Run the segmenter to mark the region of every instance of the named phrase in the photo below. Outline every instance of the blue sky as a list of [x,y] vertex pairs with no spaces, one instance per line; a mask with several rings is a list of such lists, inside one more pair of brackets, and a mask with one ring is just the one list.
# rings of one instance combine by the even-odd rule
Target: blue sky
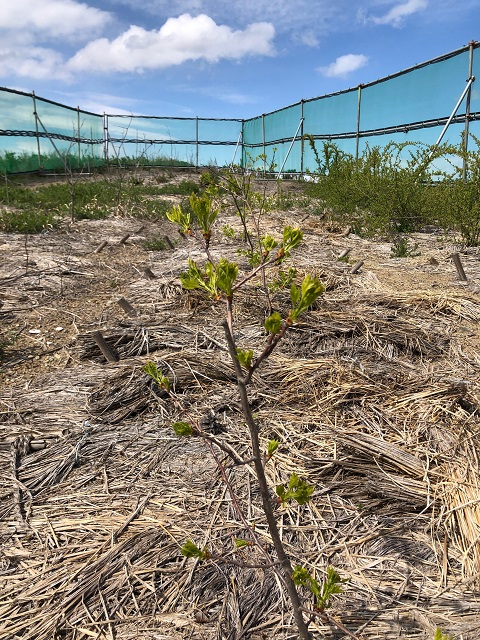
[[163,116],[249,118],[305,99],[338,91],[372,81],[456,49],[480,38],[480,0],[472,0],[281,0],[0,0],[0,84],[63,103],[100,113],[128,113]]

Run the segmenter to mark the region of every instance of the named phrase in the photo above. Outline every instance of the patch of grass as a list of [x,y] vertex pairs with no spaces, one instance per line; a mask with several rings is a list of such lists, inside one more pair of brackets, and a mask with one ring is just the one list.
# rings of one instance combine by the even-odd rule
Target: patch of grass
[[0,212],[0,230],[7,233],[36,234],[48,229],[52,229],[58,225],[60,217],[57,213],[38,210],[29,207],[21,210],[15,210],[7,209]]
[[89,170],[100,167],[104,165],[103,150],[103,146],[99,144],[98,149],[99,155],[90,152],[90,146],[88,146],[88,153],[82,153],[80,159],[77,153],[66,153],[65,158],[60,158],[57,153],[53,151],[49,154],[42,153],[39,158],[37,153],[29,153],[25,152],[19,153],[11,151],[0,151],[0,173],[4,174],[37,172],[40,170],[51,170],[65,171],[65,163],[69,169],[77,169],[81,168]]
[[150,251],[162,251],[168,248],[167,242],[165,241],[164,237],[158,235],[156,236],[152,236],[143,242],[142,241],[142,246],[145,250]]
[[0,188],[0,202],[20,210],[30,211],[35,209],[39,216],[51,216],[52,210],[57,215],[71,215],[72,199],[75,219],[104,219],[113,212],[119,215],[154,221],[164,219],[166,212],[171,206],[171,202],[153,197],[159,193],[161,187],[146,185],[140,180],[133,179],[125,180],[104,179],[91,181],[73,181],[30,188],[10,182]]
[[420,252],[417,251],[419,245],[416,243],[411,244],[410,239],[404,235],[400,235],[393,238],[391,249],[391,257],[402,258],[410,257],[414,257],[420,255]]
[[190,196],[192,193],[199,194],[201,190],[200,185],[196,182],[192,180],[184,180],[177,184],[167,184],[161,187],[151,187],[153,193],[161,194],[166,195],[175,195]]

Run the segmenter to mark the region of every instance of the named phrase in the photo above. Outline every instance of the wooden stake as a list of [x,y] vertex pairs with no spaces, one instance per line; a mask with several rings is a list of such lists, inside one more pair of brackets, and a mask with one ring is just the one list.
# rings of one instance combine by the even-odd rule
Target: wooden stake
[[126,299],[122,297],[117,302],[122,309],[129,315],[137,315],[137,311],[135,309]]
[[95,250],[94,253],[97,254],[101,252],[108,244],[108,241],[104,240]]
[[129,232],[120,239],[119,244],[121,245],[125,244],[128,239],[130,236]]
[[164,238],[167,243],[171,249],[174,249],[174,245],[170,239],[166,234],[164,237]]
[[96,331],[91,335],[102,353],[109,363],[117,363],[119,359],[113,352],[105,340],[101,332],[100,331]]
[[463,281],[467,281],[467,278],[462,265],[460,258],[459,253],[456,253],[451,256],[454,262],[458,274],[459,280]]
[[351,250],[352,249],[348,248],[344,250],[337,256],[337,260],[342,260],[340,259],[347,257]]
[[363,265],[364,263],[364,261],[360,260],[362,261],[359,261],[351,268],[350,273],[353,274],[357,273]]
[[154,279],[157,277],[149,267],[147,267],[144,269],[144,273],[148,280],[149,279]]

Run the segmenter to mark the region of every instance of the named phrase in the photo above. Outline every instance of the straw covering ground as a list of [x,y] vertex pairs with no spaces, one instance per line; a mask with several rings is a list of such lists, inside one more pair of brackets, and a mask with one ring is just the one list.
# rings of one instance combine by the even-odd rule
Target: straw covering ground
[[[0,640],[77,640],[294,638],[290,606],[278,575],[261,567],[271,544],[251,467],[226,464],[224,470],[236,492],[235,504],[204,441],[177,438],[170,425],[186,417],[141,370],[150,359],[169,377],[183,406],[204,428],[248,457],[248,439],[221,324],[224,308],[182,288],[178,279],[189,256],[201,260],[200,251],[166,222],[140,224],[138,220],[113,216],[105,220],[76,222],[37,236],[0,235],[0,319],[3,335],[18,336],[4,351],[0,382]],[[452,238],[434,230],[416,235],[420,256],[392,259],[389,244],[344,234],[305,206],[271,213],[262,223],[270,233],[279,233],[286,223],[303,228],[305,242],[292,260],[300,278],[305,272],[319,276],[327,290],[256,373],[250,398],[264,444],[276,437],[281,448],[266,467],[272,490],[293,472],[316,487],[310,504],[277,508],[282,537],[294,564],[303,564],[321,581],[331,565],[348,581],[330,610],[354,635],[364,639],[433,638],[436,628],[464,640],[480,638],[480,351],[480,268],[478,248],[459,253],[469,281],[460,284],[450,255],[461,249]],[[239,345],[259,351],[264,343],[265,302],[258,282],[252,281],[235,298],[236,335]],[[237,244],[219,231],[223,223],[240,230],[235,212],[225,211],[216,234],[213,253],[235,259],[246,270],[246,259],[235,254]],[[187,560],[179,551],[188,538],[223,558],[210,562]],[[344,638],[346,634],[316,618],[309,627],[316,638]],[[176,247],[147,252],[143,240],[167,233]],[[99,330],[119,362],[108,363],[93,337]],[[274,309],[288,312],[288,290],[273,294]],[[232,540],[256,536],[262,545],[236,550]],[[135,310],[129,315],[117,302],[125,298]],[[349,247],[351,264],[335,258]],[[349,273],[355,260],[365,260],[357,274]],[[103,240],[109,241],[102,251],[94,252]]]

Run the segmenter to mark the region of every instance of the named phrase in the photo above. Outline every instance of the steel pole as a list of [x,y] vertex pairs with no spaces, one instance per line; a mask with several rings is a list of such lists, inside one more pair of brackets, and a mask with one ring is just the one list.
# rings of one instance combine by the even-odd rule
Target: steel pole
[[361,101],[362,85],[359,85],[357,95],[357,112],[356,135],[356,146],[355,157],[358,161],[359,151],[359,144],[360,130],[361,108]]
[[[463,146],[464,156],[463,160],[462,175],[463,181],[466,181],[467,176],[468,164],[467,160],[468,142],[469,130],[470,112],[471,90],[471,83],[467,93],[466,99],[465,122]],[[468,80],[474,81],[473,74],[473,59],[474,43],[472,40],[469,44],[469,57]]]
[[305,120],[304,113],[304,100],[302,100],[301,103],[301,151],[300,168],[300,172],[303,177],[304,169],[304,118]]
[[36,133],[37,147],[38,164],[39,172],[43,170],[41,158],[41,153],[40,140],[38,122],[38,115],[36,105],[36,97],[34,91],[32,91],[33,106],[34,110],[33,112],[35,120],[35,129]]
[[277,175],[277,180],[279,179],[283,169],[285,165],[292,148],[295,142],[299,131],[302,126],[304,118],[302,117],[295,134],[292,140],[286,155],[279,171]]

